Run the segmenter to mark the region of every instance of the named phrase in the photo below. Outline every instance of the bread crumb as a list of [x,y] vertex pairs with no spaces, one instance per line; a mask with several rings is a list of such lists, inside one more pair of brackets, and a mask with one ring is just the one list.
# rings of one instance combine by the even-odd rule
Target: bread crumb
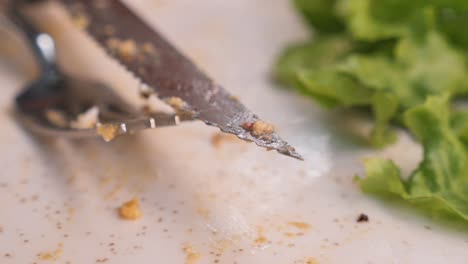
[[106,43],[107,47],[113,51],[117,52],[119,56],[120,56],[125,60],[131,60],[135,58],[137,54],[138,50],[135,41],[134,41],[130,39],[126,40],[122,40],[115,38],[109,38]]
[[181,98],[177,97],[170,97],[163,100],[173,108],[178,111],[183,109],[185,105],[185,103]]
[[306,230],[310,228],[310,225],[308,223],[302,222],[289,222],[288,224],[302,230]]
[[268,240],[265,236],[264,233],[264,229],[262,227],[258,227],[257,230],[257,236],[254,241],[257,244],[264,244],[268,242]]
[[361,213],[356,220],[358,223],[364,222],[368,222],[369,221],[369,217],[365,214]]
[[137,198],[133,198],[133,199],[124,203],[119,209],[119,213],[121,217],[122,218],[128,220],[136,220],[142,217],[142,212],[140,208],[139,202]]
[[183,247],[183,251],[185,252],[186,256],[185,264],[193,264],[198,263],[201,257],[200,253],[197,252],[195,248],[189,245],[187,245]]
[[264,244],[269,241],[267,239],[265,236],[259,236],[253,241],[257,244]]
[[126,40],[122,42],[121,42],[118,49],[119,55],[123,57],[126,60],[131,60],[136,57],[137,51],[137,47],[134,40]]
[[210,211],[207,209],[202,207],[198,207],[196,211],[197,211],[197,213],[205,219],[208,219],[210,215]]
[[54,261],[58,260],[63,252],[62,248],[62,244],[60,243],[55,251],[51,252],[46,252],[40,253],[38,254],[38,258],[41,260]]
[[96,106],[94,106],[89,109],[83,113],[79,114],[76,119],[70,123],[70,127],[76,129],[87,129],[94,128],[96,125],[98,121],[99,112],[99,108]]
[[116,38],[111,38],[106,41],[106,46],[110,49],[114,51],[118,49],[120,44],[120,40]]
[[119,131],[119,126],[115,124],[99,124],[96,130],[98,135],[100,135],[103,139],[104,141],[109,142],[111,141],[118,135]]
[[68,121],[64,113],[60,111],[54,109],[50,109],[45,112],[46,118],[49,122],[57,127],[62,128],[64,128],[68,126]]
[[87,28],[88,27],[90,23],[89,24],[89,19],[83,14],[78,14],[72,18],[73,24],[78,28],[83,30]]
[[260,120],[257,121],[253,123],[246,123],[242,124],[242,128],[243,128],[248,131],[249,131],[255,136],[261,136],[273,133],[275,130],[275,129],[274,125],[270,124]]
[[309,258],[308,260],[307,258],[306,264],[318,264],[318,261],[317,260],[313,258]]
[[213,134],[211,138],[211,143],[214,147],[218,148],[221,147],[222,144],[226,142],[231,142],[238,141],[238,138],[234,135],[221,132],[217,132]]
[[154,44],[147,42],[149,43],[144,43],[142,46],[142,51],[148,55],[155,55],[156,53],[156,48],[152,45]]

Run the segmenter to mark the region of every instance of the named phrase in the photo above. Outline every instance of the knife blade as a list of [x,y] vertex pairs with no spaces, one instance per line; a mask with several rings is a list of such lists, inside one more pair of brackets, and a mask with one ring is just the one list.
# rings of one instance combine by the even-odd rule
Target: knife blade
[[[282,154],[302,160],[301,155],[291,146],[270,129],[262,133],[262,128],[271,128],[223,88],[216,83],[165,39],[159,32],[145,22],[120,0],[59,0],[70,14],[76,25],[88,32],[100,46],[104,48],[109,55],[113,57],[161,99],[166,101],[173,107],[193,114],[194,118],[201,120],[208,125],[219,127],[222,132],[234,134],[241,139],[252,142],[259,146],[276,150]],[[257,123],[260,130],[254,132]]]

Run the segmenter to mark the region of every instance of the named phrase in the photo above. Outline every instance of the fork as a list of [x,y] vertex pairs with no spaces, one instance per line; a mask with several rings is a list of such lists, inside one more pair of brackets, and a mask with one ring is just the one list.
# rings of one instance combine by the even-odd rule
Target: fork
[[178,125],[182,121],[194,120],[190,113],[178,113],[174,114],[162,113],[151,113],[137,110],[114,92],[110,87],[98,82],[80,79],[68,75],[61,71],[56,62],[56,52],[54,39],[47,33],[41,32],[34,27],[21,12],[21,7],[24,2],[38,2],[34,1],[14,0],[10,7],[9,13],[12,20],[24,34],[40,68],[40,73],[38,78],[26,86],[24,90],[16,96],[16,114],[23,126],[34,133],[47,136],[58,136],[70,138],[80,138],[101,136],[108,142],[116,136],[134,133],[140,130],[152,128]]

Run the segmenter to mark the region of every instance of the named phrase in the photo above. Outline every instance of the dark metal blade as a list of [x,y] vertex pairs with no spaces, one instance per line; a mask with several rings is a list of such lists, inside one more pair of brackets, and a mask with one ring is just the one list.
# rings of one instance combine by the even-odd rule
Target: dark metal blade
[[259,146],[274,149],[281,153],[298,159],[302,159],[295,149],[279,137],[275,132],[264,136],[256,136],[244,128],[260,119],[219,85],[215,83],[190,61],[177,50],[154,29],[143,21],[122,2],[115,0],[60,0],[71,14],[77,24],[86,29],[89,33],[108,53],[122,64],[145,84],[149,86],[162,100],[174,97],[181,98],[184,103],[184,109],[193,112],[195,117],[210,125],[218,127],[224,132],[235,134],[242,139],[255,142]]

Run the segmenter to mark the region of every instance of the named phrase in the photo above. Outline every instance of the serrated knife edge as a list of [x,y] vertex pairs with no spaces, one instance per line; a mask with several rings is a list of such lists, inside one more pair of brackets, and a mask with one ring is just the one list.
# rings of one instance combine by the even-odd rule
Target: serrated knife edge
[[[261,120],[224,89],[209,78],[194,64],[162,37],[157,31],[142,20],[122,2],[117,0],[59,0],[74,19],[77,24],[88,32],[98,44],[104,48],[110,56],[114,58],[143,83],[152,88],[161,100],[173,97],[181,98],[186,104],[189,110],[194,112],[196,117],[209,125],[216,126],[224,132],[234,134],[243,140],[255,142],[259,146],[271,149],[275,149],[280,153],[302,160],[301,155],[291,146],[275,133],[271,133],[268,137],[258,137],[243,128],[243,124],[254,123]],[[114,46],[116,43],[127,45],[128,51],[120,50]]]

